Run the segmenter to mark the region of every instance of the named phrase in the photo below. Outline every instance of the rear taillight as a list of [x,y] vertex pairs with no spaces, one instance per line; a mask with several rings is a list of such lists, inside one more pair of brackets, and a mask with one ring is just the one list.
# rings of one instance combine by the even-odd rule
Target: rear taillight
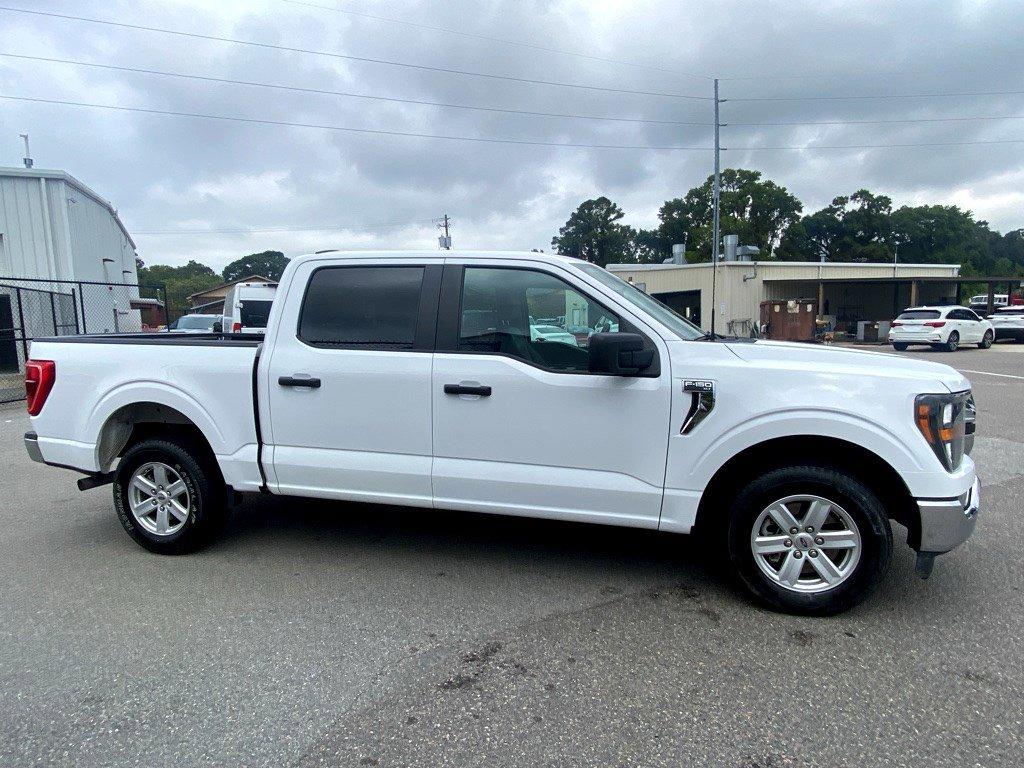
[[945,321],[926,321],[923,325],[934,328],[940,328],[945,325]]
[[46,360],[29,360],[26,364],[25,378],[26,396],[28,412],[30,416],[35,416],[40,413],[55,382],[56,372],[56,365],[54,361]]
[[235,333],[241,332],[242,328],[242,324],[239,322],[234,322],[232,326],[232,332]]

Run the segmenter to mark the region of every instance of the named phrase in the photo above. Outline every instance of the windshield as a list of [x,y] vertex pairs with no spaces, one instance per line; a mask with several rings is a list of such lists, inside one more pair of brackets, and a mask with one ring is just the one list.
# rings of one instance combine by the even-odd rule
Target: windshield
[[925,320],[938,319],[941,313],[937,310],[913,310],[901,313],[897,318],[897,320]]
[[177,322],[176,328],[180,330],[184,329],[205,330],[211,330],[215,321],[220,316],[208,315],[184,315]]
[[241,302],[240,318],[241,324],[244,328],[262,328],[266,327],[272,303],[271,301],[261,300],[245,300]]
[[628,302],[637,306],[648,313],[684,340],[695,340],[705,335],[701,329],[661,302],[604,269],[592,264],[576,264],[579,269],[625,299]]

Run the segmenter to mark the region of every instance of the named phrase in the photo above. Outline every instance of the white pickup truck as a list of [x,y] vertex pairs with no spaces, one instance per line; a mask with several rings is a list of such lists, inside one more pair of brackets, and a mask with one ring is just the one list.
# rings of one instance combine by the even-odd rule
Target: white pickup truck
[[[234,493],[252,492],[539,517],[702,534],[753,593],[772,607],[809,614],[836,613],[858,602],[879,583],[891,560],[893,519],[905,526],[922,576],[929,575],[935,555],[949,551],[971,536],[979,507],[979,485],[970,453],[976,419],[969,381],[948,366],[878,353],[710,336],[644,293],[593,264],[538,253],[331,253],[296,258],[284,272],[264,337],[210,334],[95,335],[36,340],[25,376],[32,427],[24,442],[34,460],[83,472],[82,489],[113,482],[115,508],[126,531],[142,546],[162,554],[194,550],[216,532]],[[571,339],[531,333],[531,317],[563,323]]]

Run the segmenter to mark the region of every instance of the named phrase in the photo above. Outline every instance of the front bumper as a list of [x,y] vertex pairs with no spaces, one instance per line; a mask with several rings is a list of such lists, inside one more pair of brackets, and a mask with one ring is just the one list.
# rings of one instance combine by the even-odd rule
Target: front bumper
[[980,507],[980,480],[976,477],[973,484],[969,490],[957,498],[936,500],[928,499],[917,501],[920,519],[920,539],[918,552],[934,555],[945,553],[964,543],[972,534],[975,528]]
[[24,436],[24,445],[29,456],[34,462],[45,463],[39,446],[38,437],[35,432],[27,432]]

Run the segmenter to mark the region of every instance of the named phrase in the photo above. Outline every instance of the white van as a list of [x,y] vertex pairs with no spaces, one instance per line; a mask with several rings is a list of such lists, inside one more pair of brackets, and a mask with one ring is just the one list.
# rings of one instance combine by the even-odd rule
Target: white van
[[223,320],[223,331],[233,333],[265,333],[270,310],[276,293],[277,283],[255,282],[237,283],[231,288],[225,298]]

